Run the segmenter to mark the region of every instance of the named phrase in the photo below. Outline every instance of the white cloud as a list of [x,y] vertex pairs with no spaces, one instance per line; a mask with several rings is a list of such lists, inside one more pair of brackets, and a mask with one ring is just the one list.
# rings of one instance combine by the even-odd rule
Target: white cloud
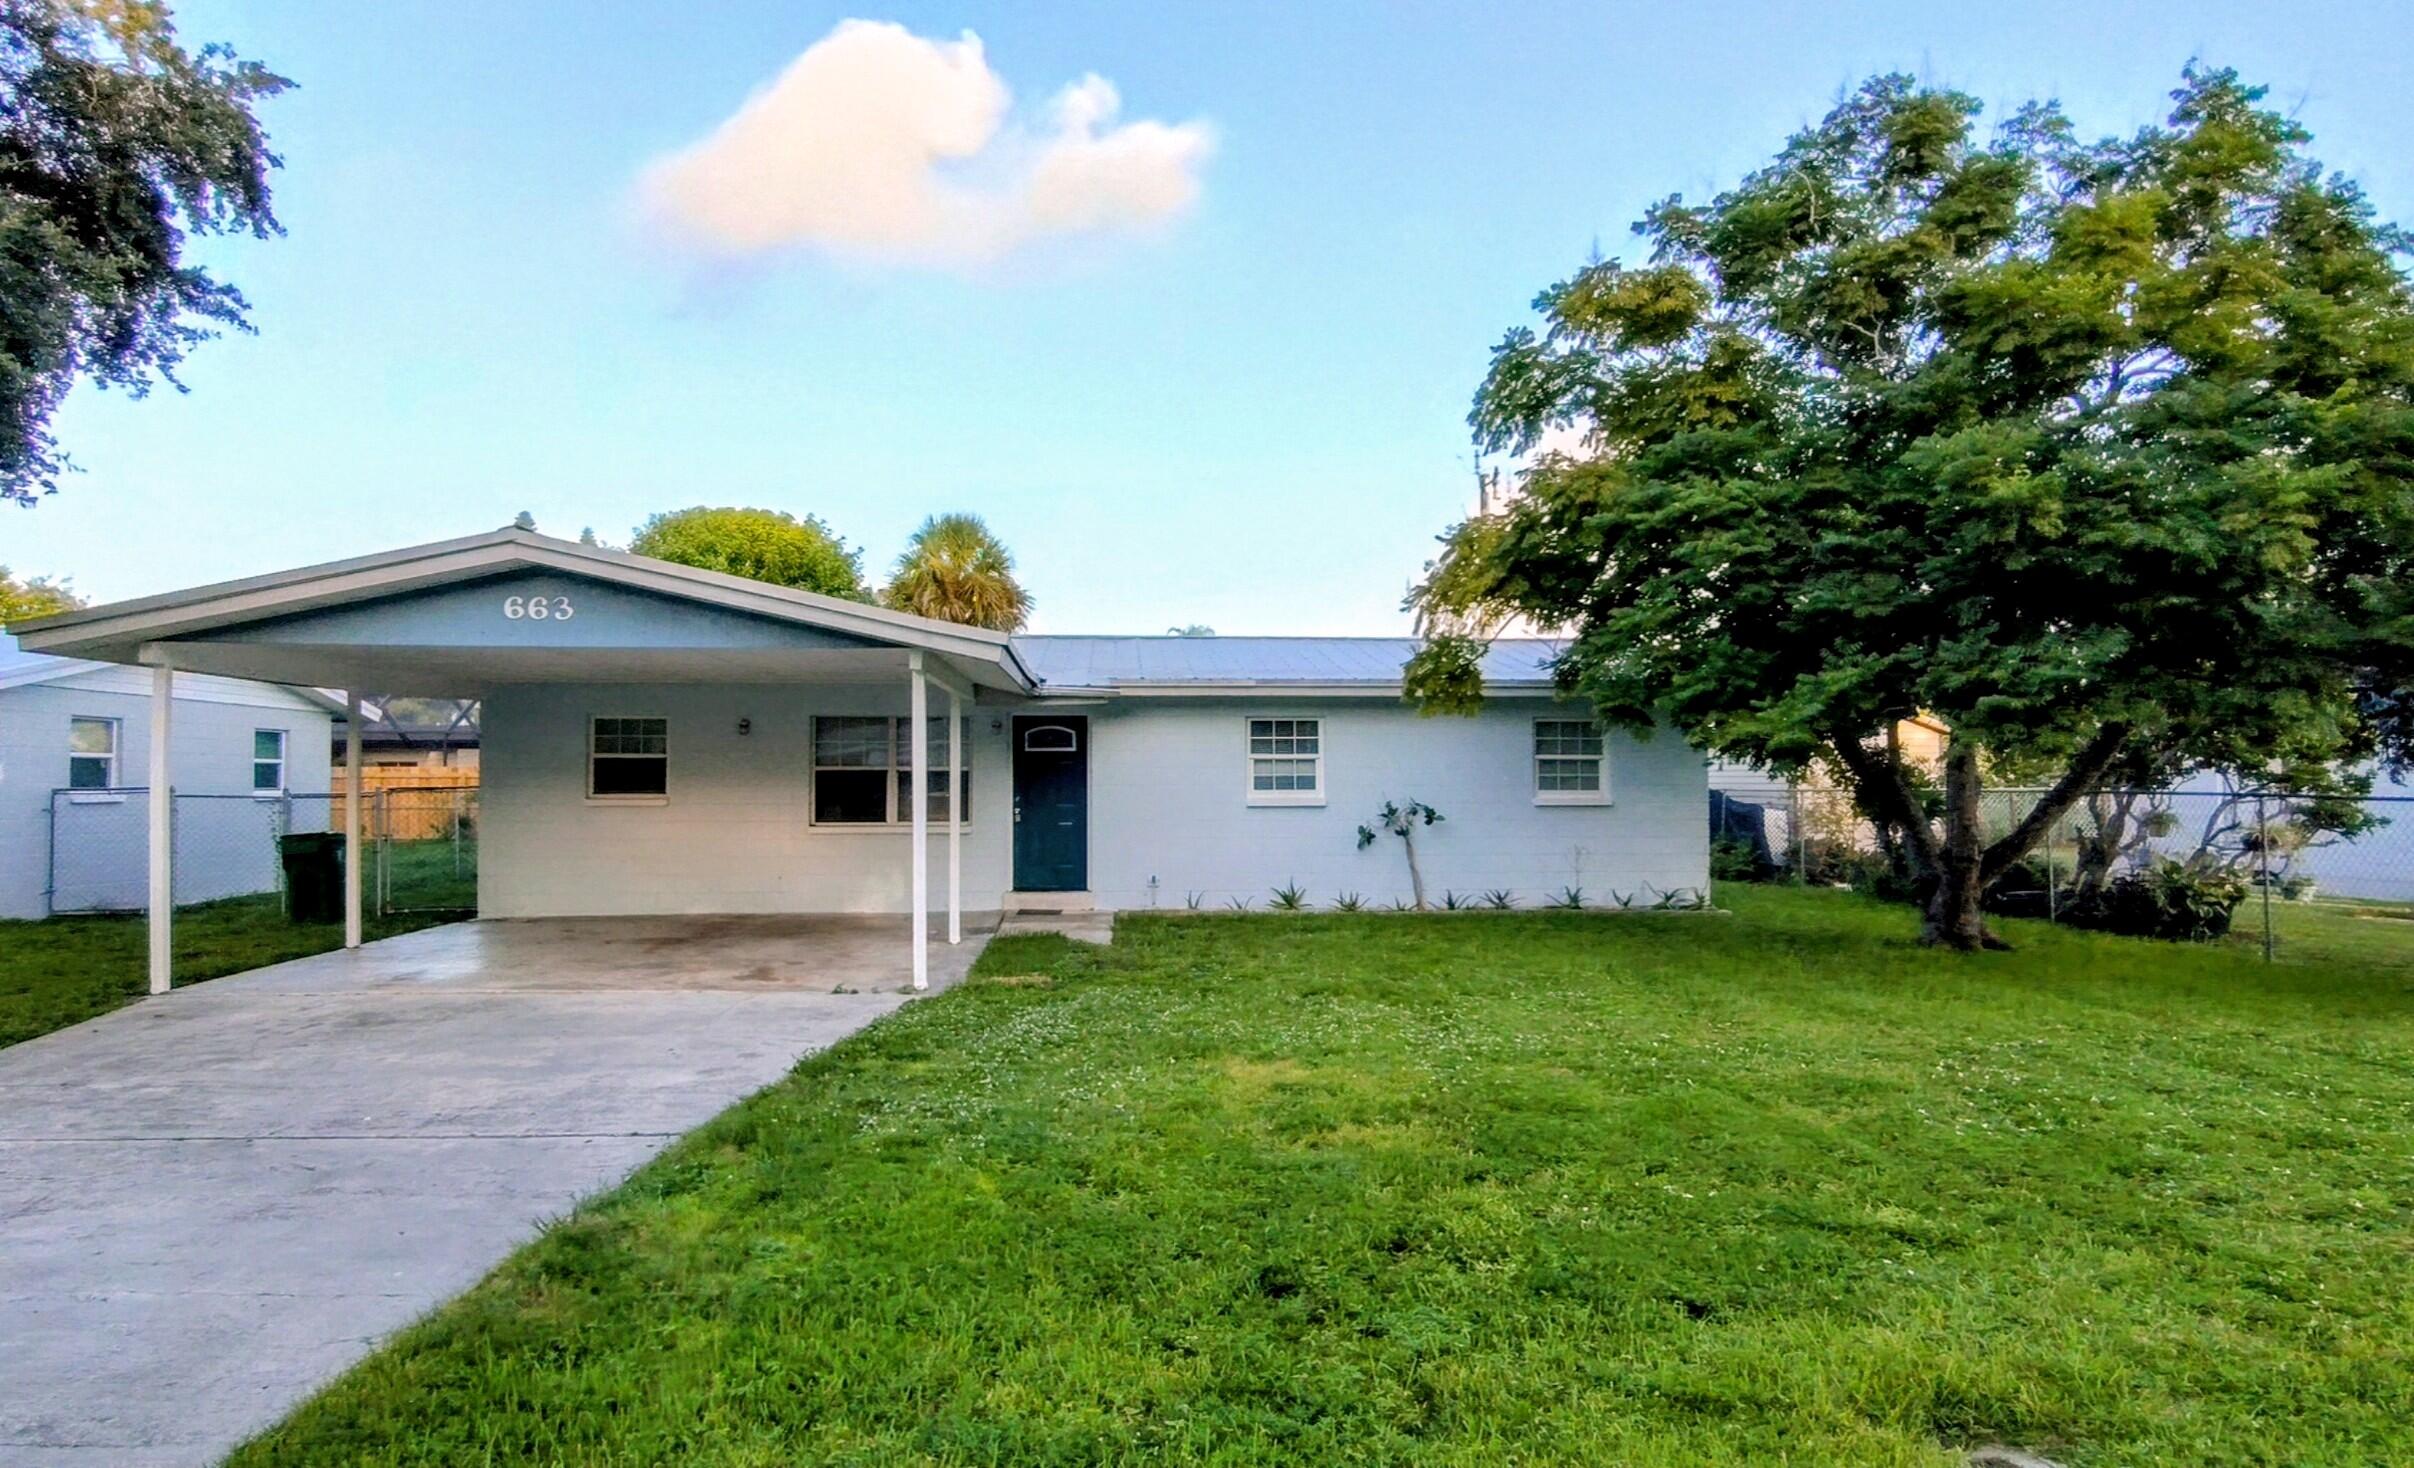
[[892,23],[846,20],[806,50],[708,136],[647,166],[638,183],[639,204],[654,223],[696,250],[726,258],[803,248],[864,261],[958,268],[994,261],[1047,237],[1140,231],[1177,218],[1195,202],[1213,138],[1203,122],[1117,121],[1121,99],[1112,84],[1093,73],[1060,91],[1037,132],[1010,123],[1011,95],[970,31],[957,41],[925,40]]

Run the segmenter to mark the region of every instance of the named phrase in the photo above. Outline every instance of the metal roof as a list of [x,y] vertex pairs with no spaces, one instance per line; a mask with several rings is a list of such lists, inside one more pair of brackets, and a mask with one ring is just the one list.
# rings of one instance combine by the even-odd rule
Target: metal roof
[[[1081,636],[1017,635],[1012,646],[1044,687],[1121,688],[1125,687],[1277,684],[1398,686],[1404,665],[1420,645],[1419,639],[1397,637]],[[1487,685],[1549,684],[1552,660],[1564,644],[1555,639],[1496,640],[1483,657],[1482,672]]]

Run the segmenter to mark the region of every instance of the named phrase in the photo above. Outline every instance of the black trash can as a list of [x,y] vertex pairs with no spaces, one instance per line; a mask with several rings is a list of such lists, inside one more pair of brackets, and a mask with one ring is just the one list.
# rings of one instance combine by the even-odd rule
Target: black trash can
[[343,920],[343,836],[334,832],[292,833],[280,838],[279,845],[286,886],[288,918],[296,924],[327,924]]

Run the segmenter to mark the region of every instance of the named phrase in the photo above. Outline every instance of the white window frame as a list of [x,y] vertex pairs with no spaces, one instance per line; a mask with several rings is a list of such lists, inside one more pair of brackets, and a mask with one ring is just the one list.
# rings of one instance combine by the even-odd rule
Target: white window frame
[[[1546,715],[1533,718],[1528,731],[1529,777],[1533,792],[1533,804],[1540,806],[1603,806],[1611,804],[1607,731],[1592,719],[1559,715]],[[1575,724],[1589,726],[1601,743],[1598,755],[1543,754],[1539,748],[1545,724]],[[1542,770],[1545,758],[1558,761],[1591,760],[1597,768],[1597,790],[1543,789]]]
[[[669,717],[659,714],[637,713],[605,713],[590,715],[586,727],[586,772],[585,799],[588,804],[622,806],[660,806],[669,803],[670,766],[669,743]],[[598,760],[657,759],[663,761],[664,789],[662,793],[597,794],[595,773]],[[600,753],[596,750],[597,726],[605,720],[643,720],[661,723],[664,747],[662,754]]]
[[[909,801],[900,798],[900,777],[911,767],[900,767],[900,729],[911,723],[911,715],[855,714],[813,714],[808,727],[806,802],[809,828],[832,832],[881,832],[910,831],[913,819]],[[839,771],[868,772],[873,766],[822,766],[818,763],[819,725],[825,719],[885,719],[888,729],[888,758],[884,769],[887,813],[882,821],[824,821],[818,817],[818,777],[825,768]],[[930,831],[943,833],[953,828],[969,831],[974,827],[969,818],[955,825],[959,806],[969,806],[967,796],[974,769],[971,715],[963,717],[959,746],[962,757],[946,820],[934,816],[929,822]],[[937,728],[924,731],[926,740],[934,739],[944,750],[947,718],[945,714],[928,715],[927,723]]]
[[[69,719],[68,764],[68,785],[71,800],[94,802],[120,802],[124,797],[110,792],[120,789],[120,774],[123,749],[123,720],[115,717],[71,714]],[[73,746],[73,729],[79,722],[104,725],[110,731],[110,745],[107,755],[107,779],[100,787],[76,787],[73,782],[74,762],[79,759],[103,758],[103,756],[76,751]]]
[[[252,757],[251,792],[255,798],[270,799],[283,797],[287,792],[288,753],[290,746],[290,736],[287,730],[275,728],[258,728],[254,731],[254,743]],[[278,754],[272,761],[258,755],[258,738],[264,734],[276,735]],[[276,766],[277,776],[274,786],[263,787],[258,784],[259,766],[272,763]]]
[[[1321,715],[1249,714],[1243,719],[1244,791],[1247,805],[1262,807],[1321,807],[1327,803],[1325,718]],[[1296,725],[1313,725],[1317,751],[1310,757],[1295,753],[1259,755],[1253,748],[1258,737],[1254,726],[1261,722],[1295,725],[1292,737],[1297,738]],[[1313,790],[1262,790],[1257,787],[1257,768],[1261,760],[1296,761],[1302,759],[1312,760],[1315,785]],[[1270,733],[1267,737],[1278,738],[1285,736]]]

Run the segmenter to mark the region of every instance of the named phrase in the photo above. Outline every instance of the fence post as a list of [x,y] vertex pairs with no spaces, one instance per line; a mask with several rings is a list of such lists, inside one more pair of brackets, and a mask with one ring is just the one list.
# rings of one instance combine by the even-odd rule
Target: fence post
[[375,796],[375,838],[377,857],[376,911],[379,916],[387,915],[391,906],[391,844],[392,822],[391,801],[393,790],[381,788]]
[[2257,860],[2261,893],[2262,941],[2264,959],[2268,962],[2273,961],[2275,948],[2272,918],[2268,831],[2265,798],[2259,793],[2256,798]]
[[1794,879],[1797,886],[1807,883],[1806,859],[1806,844],[1800,783],[1799,778],[1789,781],[1790,824],[1794,850]]
[[2054,848],[2055,832],[2049,829],[2044,839],[2049,922],[2058,922],[2058,883]]

